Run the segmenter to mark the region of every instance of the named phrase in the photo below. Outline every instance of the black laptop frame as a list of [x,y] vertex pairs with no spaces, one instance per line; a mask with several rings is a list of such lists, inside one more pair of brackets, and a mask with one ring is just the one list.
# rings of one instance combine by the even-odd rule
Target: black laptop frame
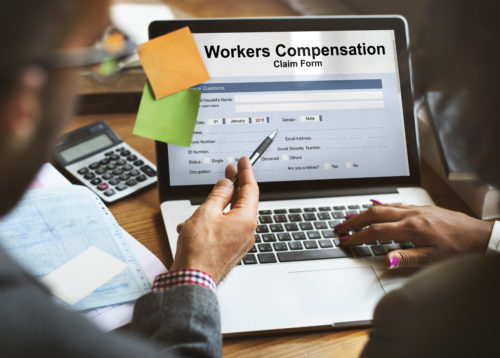
[[[405,20],[399,16],[358,16],[354,17],[314,17],[280,18],[173,20],[152,22],[149,27],[149,39],[154,38],[188,25],[192,33],[218,33],[304,31],[367,30],[394,30],[404,119],[409,170],[410,174],[406,176],[370,178],[269,182],[259,183],[261,194],[261,200],[276,200],[363,194],[395,192],[397,187],[420,186],[420,164],[418,155],[416,129],[413,105],[406,26]],[[192,185],[174,186],[170,185],[168,150],[168,144],[156,141],[156,149],[160,203],[169,200],[190,200],[194,203],[199,203],[212,189],[213,185]]]

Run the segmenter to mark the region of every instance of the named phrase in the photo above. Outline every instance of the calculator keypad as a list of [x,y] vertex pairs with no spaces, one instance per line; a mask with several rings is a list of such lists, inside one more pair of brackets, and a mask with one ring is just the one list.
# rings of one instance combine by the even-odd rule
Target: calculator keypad
[[156,178],[156,170],[122,144],[118,148],[110,150],[100,155],[100,158],[92,161],[87,165],[73,168],[82,182],[88,186],[93,187],[96,192],[105,196],[107,201],[112,201],[119,193],[124,196],[129,194],[121,194],[120,192],[133,188],[135,190],[145,185],[137,185],[146,181],[150,178]]

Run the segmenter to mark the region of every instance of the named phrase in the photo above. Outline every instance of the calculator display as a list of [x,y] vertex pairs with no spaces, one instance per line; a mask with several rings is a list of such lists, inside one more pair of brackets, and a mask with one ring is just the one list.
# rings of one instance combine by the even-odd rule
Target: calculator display
[[113,142],[109,136],[104,133],[89,140],[63,150],[60,153],[61,156],[65,161],[70,162],[86,155],[107,147],[113,144]]

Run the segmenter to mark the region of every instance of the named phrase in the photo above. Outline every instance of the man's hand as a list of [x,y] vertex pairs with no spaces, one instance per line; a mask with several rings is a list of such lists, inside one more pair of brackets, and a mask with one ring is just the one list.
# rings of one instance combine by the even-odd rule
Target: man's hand
[[[374,205],[369,209],[347,220],[335,229],[336,233],[340,236],[343,245],[357,245],[377,241],[395,240],[413,242],[415,249],[393,251],[387,254],[386,259],[387,265],[391,268],[403,266],[419,266],[462,253],[485,252],[493,224],[489,222],[476,219],[461,213],[433,206]],[[349,237],[347,233],[352,230],[359,230],[365,228]]]
[[[239,187],[235,194],[230,211],[223,213],[224,208],[231,202],[235,189],[230,179],[221,179],[215,186],[206,200],[187,221],[178,226],[179,236],[175,258],[170,270],[185,269],[198,269],[211,275],[217,283],[221,281],[231,269],[254,244],[254,233],[257,223],[257,211],[259,196],[259,189],[254,177],[252,167],[247,157],[242,157],[238,163],[239,181]],[[234,173],[234,168],[229,171]]]

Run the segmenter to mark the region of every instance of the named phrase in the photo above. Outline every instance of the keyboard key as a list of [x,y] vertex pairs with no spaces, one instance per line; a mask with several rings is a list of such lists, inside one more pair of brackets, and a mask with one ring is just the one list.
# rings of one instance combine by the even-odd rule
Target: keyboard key
[[97,186],[98,190],[99,190],[103,191],[108,189],[109,187],[107,183],[102,183]]
[[284,223],[288,221],[286,215],[275,215],[274,217],[274,221],[277,223]]
[[261,243],[263,244],[258,244],[259,253],[260,252],[268,252],[272,251],[272,247],[271,244],[267,243]]
[[285,225],[285,229],[288,231],[298,231],[299,229],[296,223],[288,223],[286,224]]
[[270,227],[271,231],[274,232],[283,232],[284,230],[283,226],[280,224],[271,224]]
[[259,210],[259,215],[271,215],[272,213],[272,211],[270,210]]
[[306,238],[305,233],[303,232],[293,232],[292,235],[294,240],[305,240]]
[[304,243],[304,247],[307,249],[317,249],[318,247],[317,243],[315,242],[317,241],[305,241]]
[[318,221],[314,223],[315,230],[316,229],[327,229],[328,227],[326,223],[321,221]]
[[133,169],[133,166],[129,165],[131,164],[127,164],[123,166],[122,169],[122,170],[127,171],[129,171]]
[[310,207],[308,208],[304,208],[304,212],[309,213],[318,211],[315,209],[317,208]]
[[263,242],[275,242],[276,240],[275,234],[264,234],[260,237],[262,237]]
[[316,215],[313,213],[307,213],[303,214],[303,219],[306,221],[315,221],[316,219]]
[[345,216],[351,215],[355,215],[359,213],[358,212],[354,210],[350,210],[352,211],[347,211],[345,212]]
[[122,150],[120,153],[121,156],[129,156],[131,154],[130,151],[125,149],[126,150]]
[[129,161],[136,161],[138,159],[137,156],[132,154],[133,155],[130,155],[126,158],[128,162]]
[[310,240],[319,239],[321,238],[321,236],[319,232],[317,231],[309,231],[308,230],[307,235]]
[[335,219],[341,219],[345,218],[345,213],[342,211],[337,211],[332,213],[332,217]]
[[105,190],[104,195],[109,196],[111,196],[115,194],[115,190],[111,189],[110,189],[106,191]]
[[100,167],[98,166],[100,166],[98,162],[95,162],[89,165],[90,170],[91,169],[94,170],[98,168]]
[[78,174],[83,175],[89,172],[89,169],[85,167],[82,168],[77,171]]
[[156,171],[149,166],[145,165],[140,168],[146,175],[150,177],[154,177],[156,175]]
[[277,254],[280,262],[285,262],[300,261],[311,260],[324,259],[341,258],[350,257],[351,253],[347,250],[338,248],[332,248],[334,249],[315,250],[297,251],[293,251],[281,252]]
[[128,188],[125,184],[126,183],[122,183],[118,185],[115,188],[120,191],[122,191]]
[[247,265],[253,264],[257,264],[257,260],[255,256],[256,255],[250,254],[246,254],[244,258],[243,259],[243,263]]
[[137,176],[141,173],[136,169],[134,169],[129,172],[127,173],[132,176]]
[[120,183],[120,180],[116,178],[112,178],[114,179],[109,180],[109,184],[114,185],[116,185]]
[[104,174],[102,177],[102,179],[107,180],[111,179],[113,177],[112,174],[108,173]]
[[266,253],[262,254],[258,254],[258,258],[260,263],[262,264],[267,263],[276,263],[277,261],[275,256],[274,253]]
[[109,159],[113,161],[115,161],[119,159],[119,156],[116,154],[114,154],[110,156],[109,155]]
[[248,252],[249,253],[256,253],[257,251],[257,249],[255,245],[253,246],[252,247]]
[[293,208],[288,210],[290,214],[291,213],[301,213],[302,211],[302,209],[298,208]]
[[112,163],[110,164],[108,164],[105,168],[108,170],[112,170],[116,169],[116,165]]
[[275,251],[287,251],[288,249],[287,245],[285,244],[287,243],[283,243],[279,242],[281,243],[274,243],[273,246]]
[[302,245],[300,241],[292,241],[294,242],[289,242],[288,244],[290,249],[293,250],[301,250],[303,249]]
[[325,238],[334,238],[336,236],[333,230],[323,230],[322,232],[322,236]]
[[320,210],[318,211],[324,211],[322,212],[329,211],[331,210],[331,207],[328,206],[325,206],[317,208]]
[[89,182],[93,185],[97,185],[101,183],[103,181],[99,178],[95,178]]
[[312,224],[308,222],[303,222],[299,224],[300,228],[303,230],[312,230],[313,228]]
[[138,182],[142,182],[148,179],[147,178],[146,176],[142,174],[143,175],[140,175],[135,178]]
[[348,205],[348,209],[353,210],[360,209],[362,208],[358,205]]
[[332,248],[333,246],[331,240],[325,239],[321,239],[323,240],[318,240],[319,246],[322,248]]
[[125,164],[126,163],[125,160],[121,159],[117,161],[116,164],[116,165],[121,166]]
[[387,250],[388,251],[399,250],[400,248],[399,244],[397,244],[393,243],[395,244],[385,245],[384,245]]
[[255,235],[255,243],[260,243],[261,241],[261,239],[259,235],[255,234],[254,237]]
[[341,242],[340,244],[340,239],[336,237],[331,239],[333,240],[334,243],[336,247],[337,245],[337,247],[340,246]]
[[127,173],[123,173],[123,174],[119,176],[119,179],[123,181],[125,181],[129,179],[130,177]]
[[330,223],[329,224],[330,228],[334,229],[337,225],[341,224],[341,221],[339,220],[333,220],[328,222]]
[[256,232],[259,233],[268,233],[269,231],[268,227],[266,226],[268,225],[258,225],[256,229]]
[[113,155],[114,152],[113,151],[109,151],[104,154],[105,156],[109,156]]
[[259,220],[261,224],[273,223],[272,217],[270,216],[261,216],[260,215]]
[[275,211],[274,209],[274,214],[286,214],[287,212],[287,210],[285,209],[276,209]]
[[113,170],[112,174],[116,176],[118,176],[124,173],[123,172],[121,169],[116,169],[114,170]]
[[95,178],[95,174],[93,173],[88,173],[84,175],[84,178],[88,180]]
[[375,245],[371,247],[371,248],[375,256],[385,255],[386,254],[386,250],[383,246],[379,245]]
[[337,211],[342,210],[346,210],[345,206],[334,206],[333,209]]
[[322,212],[318,213],[318,219],[323,220],[329,220],[331,218],[329,213],[327,212]]
[[401,249],[410,249],[414,248],[414,244],[410,242],[402,242],[398,245],[400,245]]
[[300,214],[289,214],[288,217],[289,221],[292,222],[298,222],[302,221],[302,218]]
[[291,237],[289,233],[278,233],[277,236],[278,236],[278,240],[281,241],[291,241]]
[[106,158],[99,161],[100,166],[101,165],[105,165],[109,164],[110,160],[109,158]]
[[388,245],[393,243],[394,242],[390,240],[388,241],[380,241],[379,239],[379,244],[384,245]]
[[373,205],[371,204],[363,204],[362,207],[363,209],[367,209],[371,207]]
[[369,246],[355,246],[353,249],[356,255],[356,256],[361,257],[372,256],[372,252]]

